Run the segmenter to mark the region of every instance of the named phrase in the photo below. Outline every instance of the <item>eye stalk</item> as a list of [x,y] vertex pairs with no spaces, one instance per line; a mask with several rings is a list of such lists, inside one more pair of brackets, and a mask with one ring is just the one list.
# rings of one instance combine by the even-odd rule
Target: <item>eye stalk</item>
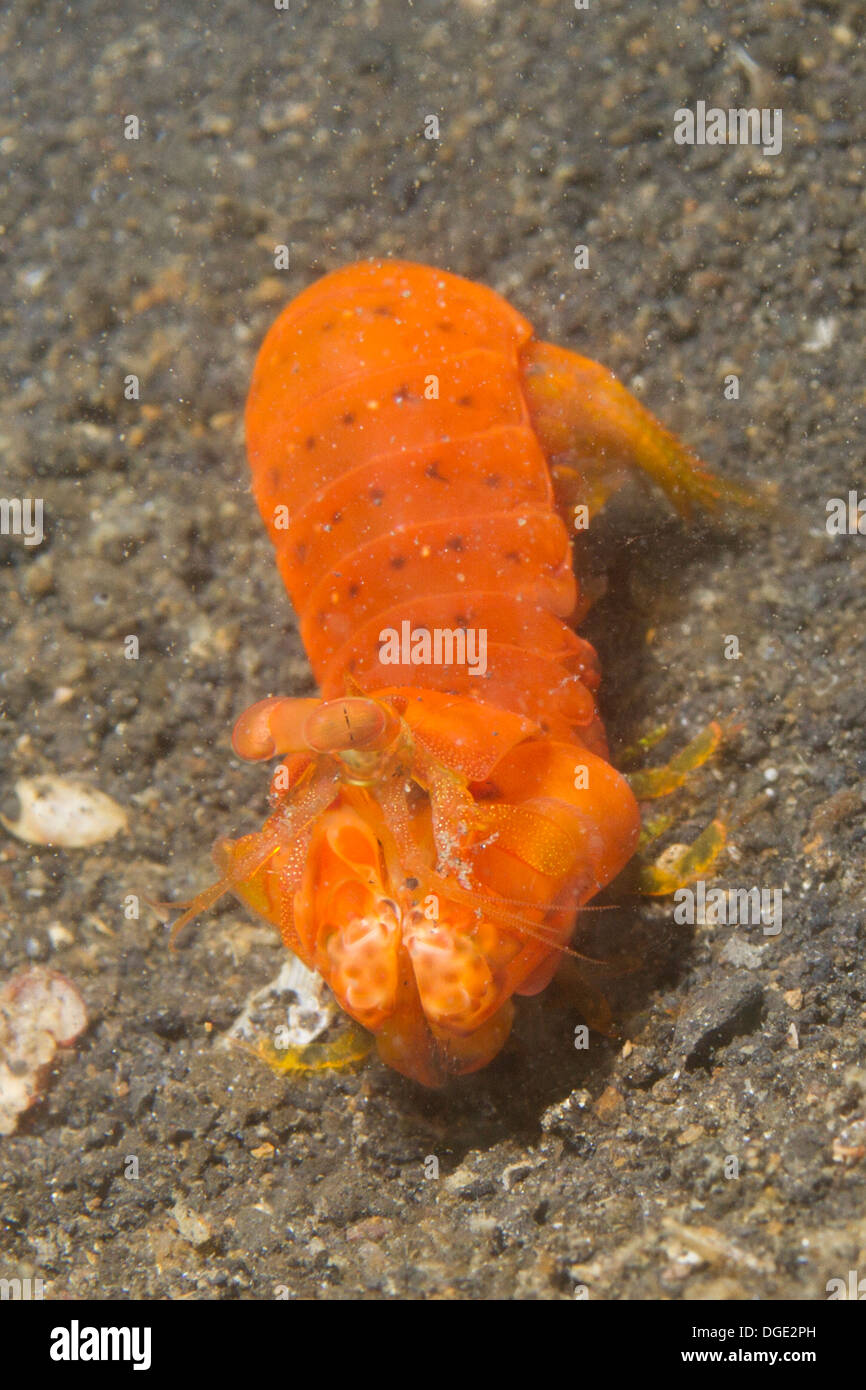
[[389,714],[383,706],[367,698],[354,696],[340,699],[319,702],[317,707],[306,719],[303,730],[304,741],[313,752],[339,754],[355,752],[384,751],[395,739],[399,730],[398,720]]
[[313,752],[330,754],[342,765],[347,781],[361,786],[381,778],[388,762],[399,745],[403,731],[401,721],[386,706],[360,696],[352,696],[322,702],[305,721],[303,733],[306,744]]
[[348,780],[361,785],[380,777],[388,761],[400,746],[404,736],[402,721],[387,705],[361,695],[329,700],[274,697],[259,702],[246,711],[236,723],[233,738],[234,751],[246,760],[257,761],[298,753],[312,753],[334,757],[342,767]]

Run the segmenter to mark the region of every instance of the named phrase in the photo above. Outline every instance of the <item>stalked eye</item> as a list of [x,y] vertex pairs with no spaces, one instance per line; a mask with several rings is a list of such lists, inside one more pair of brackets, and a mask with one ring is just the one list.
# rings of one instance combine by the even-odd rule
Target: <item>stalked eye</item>
[[381,706],[362,697],[347,698],[323,702],[307,719],[304,726],[304,738],[309,748],[316,752],[327,753],[380,748],[388,742],[390,721]]

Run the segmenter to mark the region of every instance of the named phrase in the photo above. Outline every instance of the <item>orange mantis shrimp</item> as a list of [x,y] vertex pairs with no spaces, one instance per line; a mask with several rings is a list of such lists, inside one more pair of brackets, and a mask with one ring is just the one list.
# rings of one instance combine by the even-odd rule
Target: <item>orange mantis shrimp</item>
[[501,1049],[511,1029],[514,996],[536,994],[550,981],[568,947],[578,913],[633,857],[641,827],[638,806],[628,781],[612,766],[596,702],[600,673],[595,651],[566,621],[584,614],[573,569],[571,532],[555,508],[553,476],[568,478],[576,515],[591,516],[635,467],[650,475],[682,513],[739,496],[737,486],[717,479],[599,364],[536,339],[530,324],[494,291],[434,267],[374,259],[326,275],[290,302],[269,330],[257,359],[246,410],[246,435],[254,490],[321,694],[317,699],[268,698],[247,709],[235,726],[233,748],[245,760],[281,759],[272,780],[270,813],[260,831],[215,846],[220,881],[193,899],[178,926],[230,890],[279,929],[286,946],[326,980],[343,1010],[373,1035],[384,1062],[428,1087],[485,1066]]

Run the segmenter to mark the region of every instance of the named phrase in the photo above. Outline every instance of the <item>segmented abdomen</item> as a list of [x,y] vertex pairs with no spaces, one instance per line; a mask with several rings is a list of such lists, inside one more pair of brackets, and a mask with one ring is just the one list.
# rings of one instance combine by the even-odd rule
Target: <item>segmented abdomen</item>
[[[438,270],[394,261],[371,261],[331,274],[308,288],[282,312],[265,339],[255,369],[245,419],[254,493],[276,550],[278,565],[299,616],[304,644],[325,698],[343,694],[348,675],[365,691],[406,684],[467,693],[548,725],[557,715],[573,727],[592,723],[597,672],[593,650],[563,622],[577,600],[568,533],[555,511],[547,462],[531,425],[522,387],[520,353],[533,337],[531,326],[493,291]],[[473,676],[467,665],[391,667],[379,661],[380,633],[408,620],[414,629],[484,629],[487,643],[486,673]]]

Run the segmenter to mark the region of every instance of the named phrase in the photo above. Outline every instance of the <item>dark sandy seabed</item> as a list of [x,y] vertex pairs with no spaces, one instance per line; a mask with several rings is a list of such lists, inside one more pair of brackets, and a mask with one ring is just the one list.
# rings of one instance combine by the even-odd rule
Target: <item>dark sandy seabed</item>
[[[565,0],[309,4],[100,3],[15,5],[2,18],[3,296],[2,496],[43,496],[47,534],[41,547],[2,537],[2,785],[49,770],[90,781],[129,809],[130,833],[92,850],[41,850],[4,835],[0,845],[0,968],[7,974],[39,961],[73,979],[85,997],[91,1026],[58,1060],[41,1099],[0,1146],[0,1274],[43,1277],[50,1298],[303,1297],[563,1298],[668,1299],[824,1299],[827,1279],[866,1269],[863,726],[866,539],[825,533],[825,503],[863,482],[864,13],[857,3],[595,4],[580,14]],[[669,840],[691,840],[721,807],[733,823],[719,885],[784,889],[784,930],[772,939],[755,927],[674,926],[670,902],[608,893],[621,910],[593,917],[587,950],[636,952],[645,967],[603,982],[627,1041],[572,1045],[580,1011],[567,976],[522,1008],[507,1050],[486,1071],[428,1094],[371,1059],[356,1071],[279,1079],[249,1054],[219,1044],[250,994],[277,975],[284,953],[275,938],[231,900],[187,931],[175,955],[152,914],[124,920],[125,894],[185,897],[209,881],[212,840],[257,827],[265,812],[267,772],[240,764],[228,747],[233,717],[263,694],[313,691],[290,609],[248,488],[240,418],[255,349],[278,308],[320,273],[373,253],[406,256],[484,280],[508,296],[545,336],[605,362],[712,465],[741,480],[775,479],[783,506],[753,526],[685,526],[639,486],[612,505],[591,542],[609,587],[584,629],[604,662],[603,708],[615,751],[668,720],[667,756],[716,716],[740,730],[680,796]],[[784,151],[674,145],[673,111],[696,102],[783,108]],[[142,400],[123,399],[126,373],[141,376]],[[290,270],[274,271],[274,244],[291,246]],[[123,140],[122,118],[139,115],[141,139]],[[572,269],[576,243],[590,246],[590,270]],[[723,400],[722,380],[740,375],[740,401]],[[140,660],[123,659],[127,633],[139,635]],[[440,140],[423,139],[426,115],[440,117]],[[740,660],[724,659],[726,634],[739,637]]]

